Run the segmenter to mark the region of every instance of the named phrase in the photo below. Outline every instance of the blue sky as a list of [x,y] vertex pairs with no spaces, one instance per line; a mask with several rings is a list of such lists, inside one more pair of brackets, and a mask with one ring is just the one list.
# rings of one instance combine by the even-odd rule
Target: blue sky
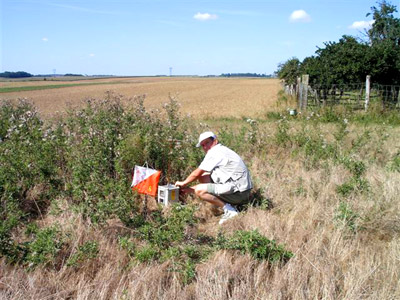
[[[328,41],[337,41],[344,35],[360,36],[373,18],[365,16],[378,3],[374,0],[219,0],[115,0],[1,0],[1,71],[24,71],[34,74],[66,73],[124,75],[169,75],[171,69],[172,75],[219,75],[223,73],[246,73],[273,74],[279,64],[292,57],[302,59],[313,54]],[[390,1],[399,8],[400,0]]]

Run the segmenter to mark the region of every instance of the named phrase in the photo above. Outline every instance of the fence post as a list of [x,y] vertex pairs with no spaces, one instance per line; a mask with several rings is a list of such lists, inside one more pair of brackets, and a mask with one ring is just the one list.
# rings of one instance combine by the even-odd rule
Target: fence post
[[397,96],[398,94],[397,101],[396,107],[400,107],[400,86],[399,89]]
[[298,109],[301,110],[302,106],[301,85],[301,78],[299,77],[297,77],[296,92],[296,96],[298,100]]
[[303,109],[307,109],[308,99],[308,90],[309,76],[307,73],[306,75],[302,75],[302,92],[303,96],[302,107]]
[[370,100],[370,81],[371,77],[372,76],[368,75],[366,77],[366,83],[365,100],[365,111],[369,110],[368,109],[369,102]]

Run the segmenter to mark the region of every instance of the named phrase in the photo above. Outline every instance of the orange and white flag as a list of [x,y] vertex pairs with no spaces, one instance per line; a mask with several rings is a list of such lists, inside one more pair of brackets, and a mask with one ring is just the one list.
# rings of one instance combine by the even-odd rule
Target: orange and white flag
[[135,166],[131,188],[132,190],[136,190],[138,193],[150,195],[154,197],[156,196],[159,181],[161,173],[161,171],[156,170],[145,167]]

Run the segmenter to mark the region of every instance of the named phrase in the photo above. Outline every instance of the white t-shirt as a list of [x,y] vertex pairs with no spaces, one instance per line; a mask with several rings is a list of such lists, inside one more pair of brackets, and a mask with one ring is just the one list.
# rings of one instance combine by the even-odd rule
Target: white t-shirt
[[223,145],[217,144],[210,149],[207,153],[199,167],[200,169],[211,173],[211,177],[215,184],[224,184],[228,182],[232,182],[235,185],[234,192],[238,191],[242,192],[251,189],[252,187],[251,177],[247,168],[243,161],[237,153]]

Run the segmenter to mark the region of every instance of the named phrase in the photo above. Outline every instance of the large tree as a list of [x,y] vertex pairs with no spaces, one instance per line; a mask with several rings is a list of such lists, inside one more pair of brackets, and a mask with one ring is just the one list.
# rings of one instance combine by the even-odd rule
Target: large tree
[[297,81],[297,77],[300,76],[300,60],[295,57],[293,57],[285,62],[278,65],[278,69],[276,72],[279,78],[285,81],[286,84],[295,84]]
[[316,52],[316,57],[306,58],[303,62],[301,68],[302,72],[310,75],[310,84],[316,84],[318,83],[326,85],[334,84],[355,83],[365,80],[365,76],[368,72],[370,67],[366,54],[369,49],[368,45],[360,42],[355,38],[350,36],[344,36],[337,42],[329,42],[325,43],[325,48],[319,48]]
[[372,12],[367,14],[367,16],[372,15],[374,22],[371,27],[368,31],[368,36],[373,47],[374,46],[383,42],[391,42],[395,46],[400,46],[400,18],[395,18],[394,13],[397,12],[397,8],[393,5],[384,0],[378,3],[378,7],[371,7]]
[[369,40],[371,46],[369,59],[372,66],[370,73],[372,76],[374,81],[383,84],[400,84],[400,19],[395,17],[394,15],[397,11],[396,7],[385,1],[378,3],[378,7],[371,7],[372,12],[368,14],[373,16],[374,22],[371,28],[368,32]]

